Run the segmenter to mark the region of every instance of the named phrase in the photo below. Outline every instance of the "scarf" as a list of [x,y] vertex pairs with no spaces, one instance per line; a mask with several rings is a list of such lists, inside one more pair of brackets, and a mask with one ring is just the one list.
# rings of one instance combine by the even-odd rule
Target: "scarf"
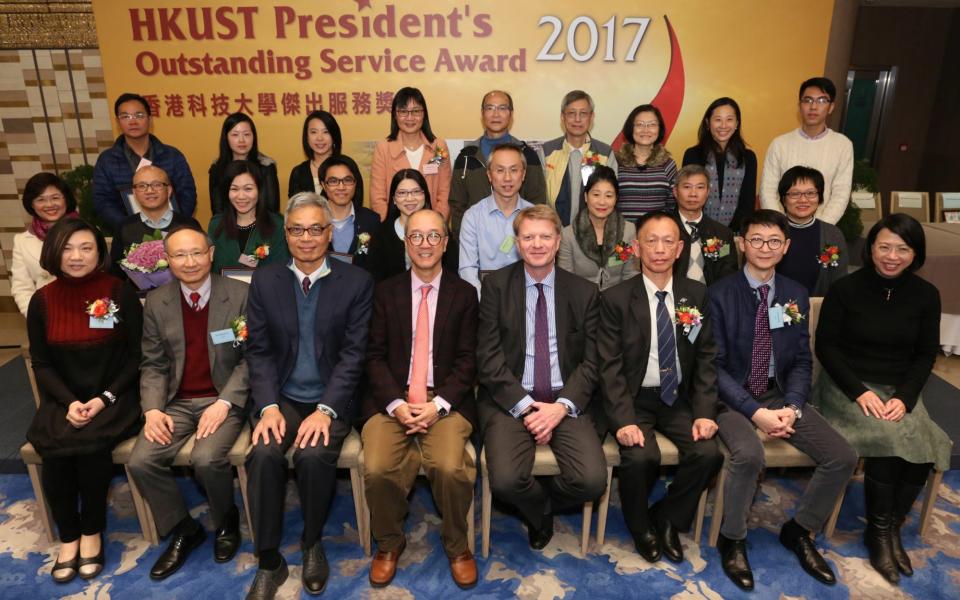
[[575,238],[584,255],[597,264],[600,270],[607,266],[607,260],[612,254],[615,245],[622,240],[625,219],[616,209],[606,220],[604,225],[602,253],[598,246],[594,228],[589,216],[589,210],[583,209],[576,216],[573,229]]
[[[27,229],[39,239],[44,240],[52,227],[60,221],[51,222],[42,220],[38,217],[34,216],[31,223]],[[66,218],[79,218],[77,211],[73,211],[65,214],[61,219]]]
[[[709,217],[719,222],[725,226],[729,226],[737,209],[745,171],[743,161],[738,165],[730,152],[724,152],[725,162],[722,186],[719,181],[716,159],[714,152],[708,152],[705,166],[711,183],[707,200],[703,209],[704,213]],[[722,187],[722,194],[719,192]]]

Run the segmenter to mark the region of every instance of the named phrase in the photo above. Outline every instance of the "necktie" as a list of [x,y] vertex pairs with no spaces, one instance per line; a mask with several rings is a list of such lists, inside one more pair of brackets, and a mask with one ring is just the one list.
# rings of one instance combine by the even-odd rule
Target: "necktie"
[[201,310],[200,309],[199,301],[200,303],[201,295],[197,292],[191,292],[190,299],[193,310],[197,311]]
[[430,339],[429,322],[429,306],[427,298],[432,286],[424,285],[420,289],[422,295],[418,306],[411,372],[410,383],[408,387],[408,403],[424,403],[427,399],[427,381],[429,357],[429,343]]
[[658,304],[656,310],[658,349],[658,357],[660,369],[660,398],[666,405],[671,406],[675,403],[678,391],[678,380],[676,366],[676,345],[674,325],[665,302],[667,291],[657,291]]
[[547,306],[542,283],[537,283],[536,286],[538,294],[535,312],[534,343],[534,384],[532,396],[537,402],[553,402],[551,377],[549,335],[549,328],[547,310]]
[[308,295],[311,285],[311,281],[309,277],[310,276],[305,276],[302,281],[302,288],[305,295]]
[[691,241],[697,241],[700,239],[699,224],[698,222],[687,221],[686,224],[690,229]]
[[758,287],[760,298],[755,317],[755,336],[752,350],[750,375],[748,381],[748,390],[757,398],[767,391],[769,376],[769,368],[772,344],[769,325],[768,306],[767,302],[769,286],[765,284]]

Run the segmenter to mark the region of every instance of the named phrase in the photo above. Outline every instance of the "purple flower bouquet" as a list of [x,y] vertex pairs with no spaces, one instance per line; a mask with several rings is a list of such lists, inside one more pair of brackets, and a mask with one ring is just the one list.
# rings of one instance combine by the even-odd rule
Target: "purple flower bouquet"
[[153,289],[173,280],[173,275],[170,271],[164,249],[162,240],[152,240],[132,245],[126,250],[124,258],[120,261],[120,266],[134,284],[142,291]]

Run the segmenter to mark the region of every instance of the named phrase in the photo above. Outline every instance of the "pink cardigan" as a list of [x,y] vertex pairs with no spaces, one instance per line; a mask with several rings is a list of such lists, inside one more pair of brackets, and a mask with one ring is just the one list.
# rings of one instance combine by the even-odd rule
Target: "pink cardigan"
[[[373,155],[370,200],[372,209],[380,215],[381,220],[385,220],[390,201],[389,194],[390,182],[395,174],[402,169],[411,168],[402,144],[399,140],[391,141],[382,140],[376,143]],[[433,143],[429,143],[421,131],[421,141],[425,145],[420,165],[416,167],[424,176],[429,190],[432,208],[449,219],[449,206],[448,202],[452,172],[449,152],[444,141],[438,137]],[[439,166],[438,172],[434,174],[425,174],[425,167],[435,155],[438,147],[442,148],[446,156]]]

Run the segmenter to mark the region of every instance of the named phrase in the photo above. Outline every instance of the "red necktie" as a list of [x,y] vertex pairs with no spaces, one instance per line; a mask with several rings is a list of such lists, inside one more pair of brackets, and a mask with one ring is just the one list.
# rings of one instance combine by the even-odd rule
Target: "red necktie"
[[191,292],[190,297],[191,302],[193,310],[198,311],[200,310],[200,304],[199,304],[201,297],[200,293],[196,292]]
[[427,399],[427,381],[429,358],[429,343],[430,339],[429,322],[429,307],[427,298],[432,286],[426,284],[420,288],[422,296],[418,307],[410,383],[408,390],[408,403],[424,403]]

